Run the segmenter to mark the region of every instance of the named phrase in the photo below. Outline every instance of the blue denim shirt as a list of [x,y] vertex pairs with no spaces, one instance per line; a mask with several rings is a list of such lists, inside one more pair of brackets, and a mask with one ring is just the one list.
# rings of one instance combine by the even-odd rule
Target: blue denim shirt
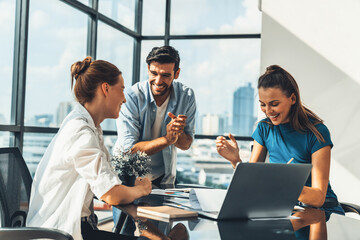
[[[119,117],[117,120],[117,126],[118,138],[115,147],[125,150],[129,149],[138,142],[143,141],[148,141],[153,140],[152,133],[152,126],[155,120],[157,107],[153,96],[150,87],[148,80],[134,84],[125,94],[126,98],[126,103],[122,105]],[[175,80],[173,80],[169,101],[166,112],[171,112],[176,115],[183,114],[187,116],[186,125],[184,132],[192,137],[194,136],[194,131],[196,108],[196,103],[194,93],[192,89]],[[174,145],[171,145],[162,150],[165,169],[165,175],[161,183],[162,184],[174,184],[176,173],[176,149]],[[171,120],[166,113],[161,130],[161,136],[166,136],[166,126]]]

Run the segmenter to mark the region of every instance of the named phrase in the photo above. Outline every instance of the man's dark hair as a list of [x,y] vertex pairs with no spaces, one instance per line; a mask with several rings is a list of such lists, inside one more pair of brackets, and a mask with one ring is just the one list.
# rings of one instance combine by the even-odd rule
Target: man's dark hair
[[175,72],[179,69],[180,59],[178,51],[174,48],[170,46],[164,46],[160,47],[154,47],[148,55],[146,59],[147,64],[150,65],[152,61],[162,64],[171,63],[175,63],[174,68],[174,72]]

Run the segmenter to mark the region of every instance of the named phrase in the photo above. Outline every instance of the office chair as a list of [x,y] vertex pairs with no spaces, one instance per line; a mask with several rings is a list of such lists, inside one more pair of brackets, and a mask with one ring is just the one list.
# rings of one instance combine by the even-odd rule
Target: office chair
[[356,214],[360,215],[360,206],[359,206],[355,204],[350,203],[340,202],[341,207],[344,209],[345,213],[351,213],[349,212],[358,213]]
[[0,239],[22,240],[29,239],[46,239],[67,240],[73,240],[72,236],[69,234],[65,232],[55,229],[51,229],[32,227],[22,227],[18,228],[0,228]]
[[58,230],[42,228],[25,228],[26,218],[28,212],[32,178],[25,162],[18,148],[0,148],[0,239],[27,239],[42,238],[63,240],[71,240],[73,239],[71,235]]

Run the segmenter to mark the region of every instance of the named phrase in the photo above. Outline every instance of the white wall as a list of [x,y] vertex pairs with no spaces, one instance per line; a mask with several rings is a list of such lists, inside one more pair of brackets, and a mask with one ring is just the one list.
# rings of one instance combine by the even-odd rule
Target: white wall
[[334,146],[332,153],[332,163],[330,175],[330,180],[334,190],[341,201],[350,202],[360,205],[360,30],[360,1],[356,0],[261,0],[259,6],[263,14],[262,25],[261,74],[269,64],[278,64],[290,72],[298,82],[303,102],[323,119],[330,130]]

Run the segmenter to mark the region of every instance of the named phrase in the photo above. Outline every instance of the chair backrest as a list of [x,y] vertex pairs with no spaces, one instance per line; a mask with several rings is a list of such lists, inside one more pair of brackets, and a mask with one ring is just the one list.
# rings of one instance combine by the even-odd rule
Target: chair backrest
[[65,240],[73,240],[73,237],[69,234],[60,230],[54,229],[39,228],[31,227],[27,227],[25,228],[22,227],[18,228],[0,228],[0,239],[22,240],[27,239],[44,239]]
[[341,202],[340,204],[343,209],[344,209],[345,213],[355,213],[359,215],[360,215],[360,206],[356,205],[356,204]]
[[31,187],[32,182],[32,178],[25,162],[18,148],[0,148],[0,227],[20,227],[25,226],[26,217],[28,210]]

